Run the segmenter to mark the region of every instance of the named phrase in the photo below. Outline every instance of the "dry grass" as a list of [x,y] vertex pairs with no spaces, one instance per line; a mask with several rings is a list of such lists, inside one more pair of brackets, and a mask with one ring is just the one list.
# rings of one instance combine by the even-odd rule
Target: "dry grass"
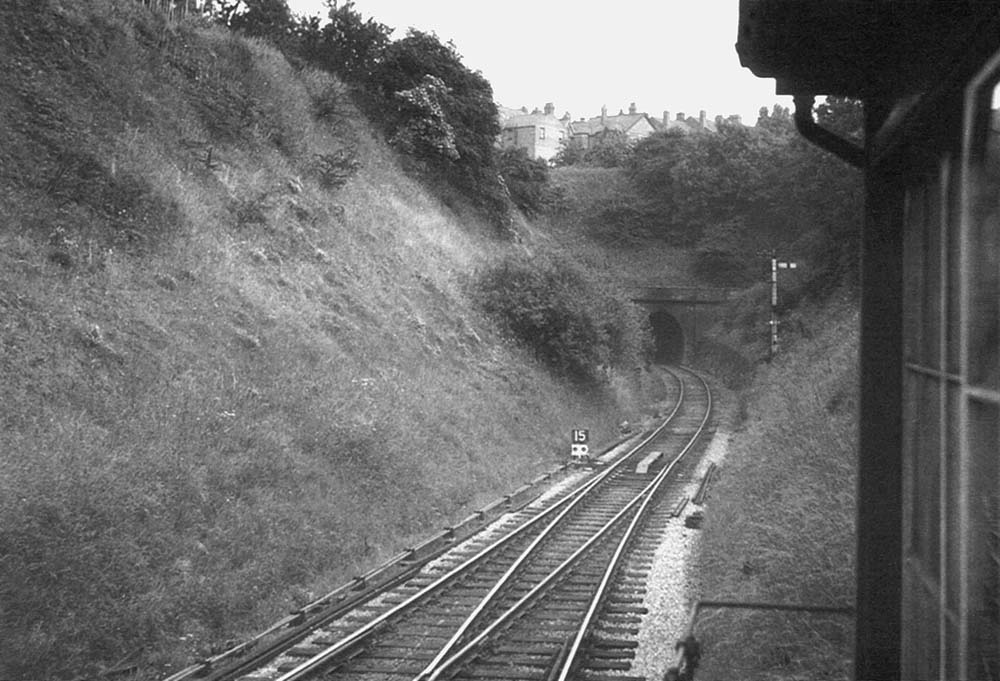
[[[0,56],[13,67],[0,74],[3,97],[0,138],[0,375],[0,676],[14,680],[91,675],[129,655],[152,677],[186,663],[209,646],[253,631],[310,594],[329,588],[554,463],[572,427],[589,426],[598,439],[611,439],[620,419],[640,420],[642,381],[622,376],[584,396],[557,381],[499,333],[462,295],[465,275],[509,246],[488,239],[489,226],[458,221],[399,171],[391,154],[373,139],[336,82],[316,72],[296,73],[271,49],[192,22],[170,27],[129,0],[23,3],[0,11]],[[314,168],[315,156],[352,149],[361,168],[340,190],[324,187]]]
[[[704,598],[843,606],[854,605],[854,536],[857,316],[854,304],[842,303],[819,309],[807,309],[790,316],[800,333],[788,335],[781,354],[772,364],[761,366],[746,396],[747,418],[727,457],[719,482],[713,487],[700,562]],[[849,618],[731,611],[712,611],[698,624],[698,634],[705,644],[703,667],[697,678],[806,679],[849,679],[852,627]]]

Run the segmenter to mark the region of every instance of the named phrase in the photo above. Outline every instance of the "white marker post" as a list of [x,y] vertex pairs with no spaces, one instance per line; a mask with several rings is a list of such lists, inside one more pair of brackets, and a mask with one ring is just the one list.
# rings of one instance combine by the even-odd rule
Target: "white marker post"
[[572,431],[571,460],[574,463],[584,463],[590,460],[588,444],[589,440],[589,429],[575,429]]

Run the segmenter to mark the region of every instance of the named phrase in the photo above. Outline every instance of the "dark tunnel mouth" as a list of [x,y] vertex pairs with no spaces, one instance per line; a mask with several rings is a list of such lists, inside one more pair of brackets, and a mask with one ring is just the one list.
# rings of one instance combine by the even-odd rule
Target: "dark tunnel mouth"
[[682,361],[684,353],[684,333],[682,327],[675,317],[665,310],[655,310],[649,317],[655,344],[654,360],[659,363],[675,364]]

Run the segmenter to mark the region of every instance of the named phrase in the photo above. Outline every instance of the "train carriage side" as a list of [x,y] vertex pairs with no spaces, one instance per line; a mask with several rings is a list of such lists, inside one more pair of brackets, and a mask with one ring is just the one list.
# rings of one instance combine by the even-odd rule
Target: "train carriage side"
[[1000,5],[992,2],[741,0],[738,47],[742,62],[758,76],[776,78],[778,93],[796,95],[796,105],[805,107],[812,96],[832,94],[859,98],[865,103],[865,147],[852,154],[849,142],[816,135],[810,111],[796,111],[805,135],[863,169],[866,186],[865,223],[862,238],[862,302],[857,564],[858,572],[855,678],[865,681],[887,679],[1000,680],[1000,243]]

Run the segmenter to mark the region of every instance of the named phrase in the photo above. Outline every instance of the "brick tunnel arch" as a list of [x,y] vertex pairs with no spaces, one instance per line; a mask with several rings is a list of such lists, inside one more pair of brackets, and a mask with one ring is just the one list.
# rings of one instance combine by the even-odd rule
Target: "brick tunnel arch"
[[660,363],[675,364],[681,362],[683,358],[685,345],[684,330],[676,318],[666,310],[660,309],[651,312],[649,318],[655,343],[654,360]]

